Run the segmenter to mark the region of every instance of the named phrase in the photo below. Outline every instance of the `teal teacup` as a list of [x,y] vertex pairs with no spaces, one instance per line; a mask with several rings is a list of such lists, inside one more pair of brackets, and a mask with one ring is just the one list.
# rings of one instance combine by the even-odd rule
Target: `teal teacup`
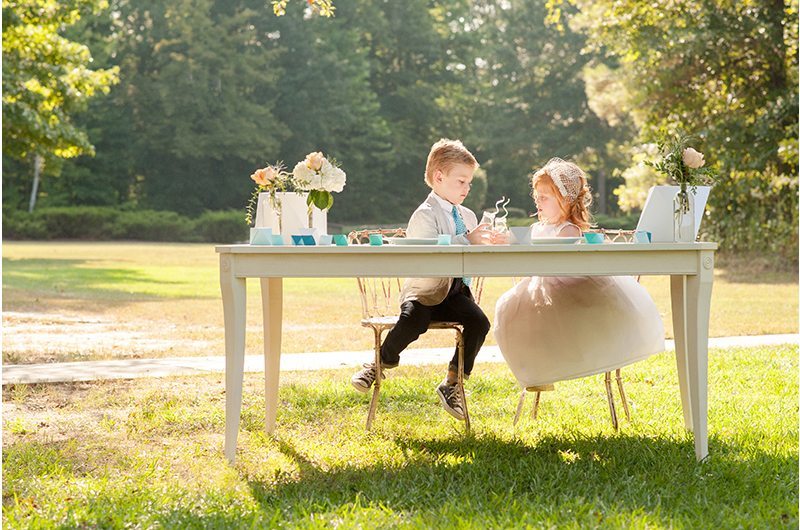
[[382,234],[370,234],[369,237],[369,244],[372,246],[379,246],[383,245],[383,238]]
[[343,234],[335,234],[337,235],[333,235],[333,241],[336,246],[348,246],[347,236]]
[[604,234],[600,232],[585,232],[583,235],[585,242],[589,244],[602,244],[605,238]]

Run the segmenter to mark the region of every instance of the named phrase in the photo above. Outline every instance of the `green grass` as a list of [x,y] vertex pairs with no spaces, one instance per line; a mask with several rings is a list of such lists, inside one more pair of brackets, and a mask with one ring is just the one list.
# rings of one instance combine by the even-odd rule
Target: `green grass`
[[[4,362],[45,362],[138,356],[222,355],[224,351],[221,305],[218,280],[218,258],[210,244],[30,242],[7,242],[3,244],[3,311],[52,316],[55,322],[59,315],[103,319],[111,330],[123,325],[143,339],[172,339],[173,347],[137,354],[135,341],[114,349],[36,348],[4,344]],[[359,329],[360,303],[353,279],[287,279],[284,283],[284,352],[371,350],[372,333]],[[796,273],[749,269],[746,264],[717,268],[712,297],[710,336],[749,335],[798,332],[798,289]],[[257,353],[262,348],[258,333],[261,323],[258,281],[249,281],[248,292],[248,353]],[[653,297],[664,318],[668,336],[672,336],[668,277],[645,277],[641,280]],[[489,278],[481,305],[492,320],[496,299],[512,285],[507,278]],[[416,347],[438,347],[451,345],[452,333],[428,333],[417,342]],[[38,332],[46,333],[49,328],[40,324]],[[4,325],[13,330],[14,322],[5,321]],[[486,344],[494,344],[491,333]]]
[[524,418],[515,430],[511,423],[519,393],[506,366],[479,364],[468,385],[474,435],[465,438],[458,423],[442,411],[432,391],[441,374],[430,368],[399,367],[386,382],[373,433],[363,431],[367,397],[350,389],[347,370],[289,373],[282,377],[277,436],[263,434],[263,379],[246,375],[242,426],[236,465],[229,467],[222,456],[224,386],[221,376],[210,376],[4,388],[3,519],[4,528],[433,528],[797,528],[798,522],[798,348],[787,347],[711,350],[709,372],[709,458],[695,463],[692,438],[683,428],[673,354],[661,354],[623,370],[633,421],[622,420],[619,434],[611,428],[600,376],[562,383],[543,397],[538,420]]

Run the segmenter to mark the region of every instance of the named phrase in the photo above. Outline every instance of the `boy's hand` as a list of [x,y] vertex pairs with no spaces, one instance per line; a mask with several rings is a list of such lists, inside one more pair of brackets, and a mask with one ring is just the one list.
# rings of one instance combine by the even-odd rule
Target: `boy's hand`
[[509,244],[510,240],[509,232],[502,232],[491,231],[490,243],[494,245],[503,244]]
[[473,245],[490,244],[490,238],[492,237],[493,231],[488,227],[490,226],[487,222],[479,225],[465,236],[469,242]]

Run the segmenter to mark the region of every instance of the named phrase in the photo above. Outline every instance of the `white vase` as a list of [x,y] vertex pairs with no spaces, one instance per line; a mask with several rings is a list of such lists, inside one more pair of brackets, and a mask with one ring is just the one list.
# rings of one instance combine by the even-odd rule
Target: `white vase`
[[686,190],[677,192],[673,200],[673,240],[676,242],[694,242],[696,238],[695,233],[695,197],[691,190]]
[[255,224],[256,227],[271,227],[274,233],[280,233],[286,241],[290,240],[290,236],[308,232],[309,228],[318,234],[327,234],[327,211],[323,211],[314,206],[309,210],[307,203],[308,193],[288,192],[277,192],[273,201],[268,193],[259,193]]

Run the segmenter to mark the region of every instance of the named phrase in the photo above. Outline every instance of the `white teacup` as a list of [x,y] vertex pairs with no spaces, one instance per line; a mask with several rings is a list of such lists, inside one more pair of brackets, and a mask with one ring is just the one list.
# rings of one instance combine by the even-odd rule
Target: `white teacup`
[[524,227],[511,227],[509,228],[511,235],[510,239],[510,243],[514,245],[526,245],[531,243],[531,239],[530,234],[531,226],[526,226],[528,227],[522,226]]

